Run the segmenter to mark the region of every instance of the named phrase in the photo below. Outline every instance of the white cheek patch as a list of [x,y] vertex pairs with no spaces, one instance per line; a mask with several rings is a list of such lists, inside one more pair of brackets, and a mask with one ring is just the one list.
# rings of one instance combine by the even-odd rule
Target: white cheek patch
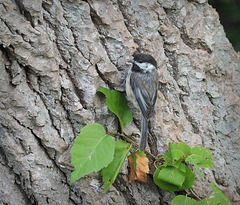
[[145,72],[150,72],[155,69],[155,66],[150,63],[145,62],[143,63],[135,62],[135,64],[137,64],[141,70],[143,70]]

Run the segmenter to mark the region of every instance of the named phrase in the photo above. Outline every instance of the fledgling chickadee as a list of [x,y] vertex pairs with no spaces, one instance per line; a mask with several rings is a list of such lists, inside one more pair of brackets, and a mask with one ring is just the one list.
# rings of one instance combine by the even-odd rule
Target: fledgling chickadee
[[149,121],[154,114],[154,108],[156,101],[157,97],[158,81],[157,62],[152,56],[148,54],[141,53],[135,55],[133,60],[128,61],[133,63],[132,68],[129,70],[126,81],[126,91],[128,99],[133,103],[135,107],[139,108],[141,112],[141,136],[139,146],[139,150],[145,150],[147,138],[148,124]]

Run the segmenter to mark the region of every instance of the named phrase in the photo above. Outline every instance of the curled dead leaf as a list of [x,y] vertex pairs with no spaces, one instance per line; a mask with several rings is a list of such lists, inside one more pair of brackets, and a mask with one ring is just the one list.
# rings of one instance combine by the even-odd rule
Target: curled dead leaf
[[128,157],[130,168],[129,182],[131,182],[135,180],[143,182],[147,182],[147,175],[149,172],[149,165],[148,167],[149,159],[145,156],[143,156],[137,153],[134,153]]

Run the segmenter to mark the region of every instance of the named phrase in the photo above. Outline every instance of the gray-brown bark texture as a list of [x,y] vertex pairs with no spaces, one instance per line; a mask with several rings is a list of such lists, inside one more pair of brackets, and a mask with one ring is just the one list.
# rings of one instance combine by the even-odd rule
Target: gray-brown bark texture
[[[204,169],[205,181],[196,179],[195,191],[201,197],[205,197],[211,192],[209,182],[213,180],[233,202],[239,203],[240,185],[240,171],[239,108],[240,58],[227,39],[217,13],[205,0],[112,0],[90,1],[70,0],[0,0],[0,156],[0,204],[64,204],[168,204],[175,195],[157,188],[150,175],[146,184],[137,182],[129,183],[127,162],[116,181],[107,193],[103,193],[103,185],[99,173],[94,173],[81,179],[70,187],[70,156],[69,152],[74,139],[82,127],[93,122],[98,122],[104,125],[108,131],[118,131],[118,125],[113,115],[107,109],[103,96],[95,94],[98,87],[107,87],[121,90],[122,70],[128,70],[130,66],[125,63],[135,52],[147,52],[155,57],[159,65],[160,83],[156,108],[155,122],[149,135],[148,148],[155,154],[164,154],[168,149],[168,142],[184,142],[192,146],[204,146],[212,151],[215,164],[212,169]],[[139,115],[135,114],[135,122],[127,125],[126,133],[137,138],[139,133]]]

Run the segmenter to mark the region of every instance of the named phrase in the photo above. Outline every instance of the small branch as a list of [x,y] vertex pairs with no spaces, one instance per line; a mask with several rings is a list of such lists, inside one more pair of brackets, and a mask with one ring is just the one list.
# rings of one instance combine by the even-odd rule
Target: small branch
[[201,198],[192,190],[194,189],[190,189],[190,191],[197,199],[201,201]]
[[123,134],[119,133],[112,132],[107,135],[116,135],[124,137],[126,139],[133,144],[137,145],[138,147],[138,144],[134,141],[132,140],[128,137]]
[[[107,134],[110,135],[117,135],[123,137],[133,144],[137,145],[138,146],[140,145],[125,135],[120,133],[111,132],[109,133]],[[155,159],[157,159],[157,156],[154,156],[152,153],[145,149],[146,154],[147,153]]]
[[157,170],[157,166],[156,163],[158,162],[162,159],[164,158],[162,156],[161,158],[157,158],[154,162],[154,165]]

